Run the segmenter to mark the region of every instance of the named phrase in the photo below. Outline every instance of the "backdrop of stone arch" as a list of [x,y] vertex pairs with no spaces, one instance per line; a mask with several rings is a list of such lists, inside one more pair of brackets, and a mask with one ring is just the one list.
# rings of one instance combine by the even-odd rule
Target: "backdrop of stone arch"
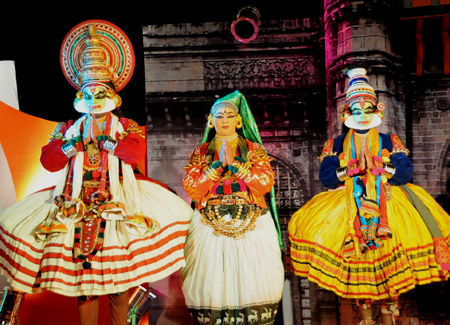
[[[276,176],[274,187],[279,218],[280,226],[282,233],[282,239],[284,247],[283,252],[283,262],[285,266],[285,276],[289,284],[290,297],[288,298],[292,303],[292,315],[294,324],[303,325],[312,324],[313,318],[315,313],[313,309],[316,304],[315,298],[317,289],[316,285],[311,283],[306,279],[294,275],[290,270],[290,266],[289,241],[287,228],[291,215],[301,207],[306,201],[310,194],[307,188],[305,180],[299,170],[291,163],[282,158],[269,153],[269,156],[273,159],[271,165],[275,172]],[[282,298],[287,300],[287,297]]]

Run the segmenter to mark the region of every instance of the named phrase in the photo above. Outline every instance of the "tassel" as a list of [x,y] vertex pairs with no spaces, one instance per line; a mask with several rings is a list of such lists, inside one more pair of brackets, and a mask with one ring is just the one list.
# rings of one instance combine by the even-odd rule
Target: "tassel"
[[223,193],[224,195],[228,195],[232,193],[231,184],[232,184],[231,180],[227,179],[224,182]]

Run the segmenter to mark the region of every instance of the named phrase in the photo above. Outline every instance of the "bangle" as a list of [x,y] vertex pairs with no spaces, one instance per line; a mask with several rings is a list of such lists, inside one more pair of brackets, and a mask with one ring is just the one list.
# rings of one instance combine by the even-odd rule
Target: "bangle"
[[385,171],[384,175],[389,179],[391,179],[394,175],[396,171],[396,170],[395,166],[391,163],[383,163],[383,167]]
[[348,174],[348,167],[346,166],[342,167],[338,167],[336,170],[336,175],[339,180],[339,181],[343,182],[350,178],[350,176]]
[[65,157],[70,158],[76,155],[78,151],[75,148],[71,143],[67,143],[62,146],[62,152],[67,156]]
[[114,154],[115,149],[117,145],[117,141],[112,139],[113,138],[109,138],[104,142],[103,147],[103,149],[107,151],[108,153],[113,154]]
[[248,164],[246,163],[242,164],[241,163],[238,167],[238,171],[235,175],[239,178],[242,179],[246,177],[250,171],[250,168]]
[[209,178],[210,179],[215,182],[219,180],[221,175],[221,172],[219,170],[209,167],[205,170],[205,176]]

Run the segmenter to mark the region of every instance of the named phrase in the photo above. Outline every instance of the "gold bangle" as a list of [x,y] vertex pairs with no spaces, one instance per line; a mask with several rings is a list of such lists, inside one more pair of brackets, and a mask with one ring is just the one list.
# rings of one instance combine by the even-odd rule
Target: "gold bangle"
[[245,178],[248,174],[250,172],[250,168],[249,165],[245,164],[241,164],[238,168],[238,172],[236,174],[237,177],[241,179]]
[[342,167],[338,167],[336,170],[336,175],[339,180],[339,181],[343,182],[350,178],[348,174],[348,167],[346,166]]
[[220,178],[220,172],[216,169],[214,169],[210,167],[208,167],[205,171],[205,176],[212,180],[214,182],[219,180]]
[[396,171],[396,170],[395,166],[391,163],[383,163],[383,167],[385,171],[384,175],[389,179],[391,179],[394,175]]

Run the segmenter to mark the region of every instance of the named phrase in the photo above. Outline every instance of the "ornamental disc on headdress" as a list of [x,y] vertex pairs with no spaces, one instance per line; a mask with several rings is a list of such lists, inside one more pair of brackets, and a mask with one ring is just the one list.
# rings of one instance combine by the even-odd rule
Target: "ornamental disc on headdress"
[[[116,92],[121,90],[129,81],[133,73],[135,62],[135,58],[132,44],[124,32],[117,26],[109,22],[102,20],[86,20],[73,27],[66,36],[63,41],[60,52],[60,61],[63,72],[66,78],[73,87],[79,90],[84,83],[92,81],[109,81],[114,84]],[[90,28],[94,29],[97,36],[90,41]],[[85,49],[89,46],[88,50]]]

